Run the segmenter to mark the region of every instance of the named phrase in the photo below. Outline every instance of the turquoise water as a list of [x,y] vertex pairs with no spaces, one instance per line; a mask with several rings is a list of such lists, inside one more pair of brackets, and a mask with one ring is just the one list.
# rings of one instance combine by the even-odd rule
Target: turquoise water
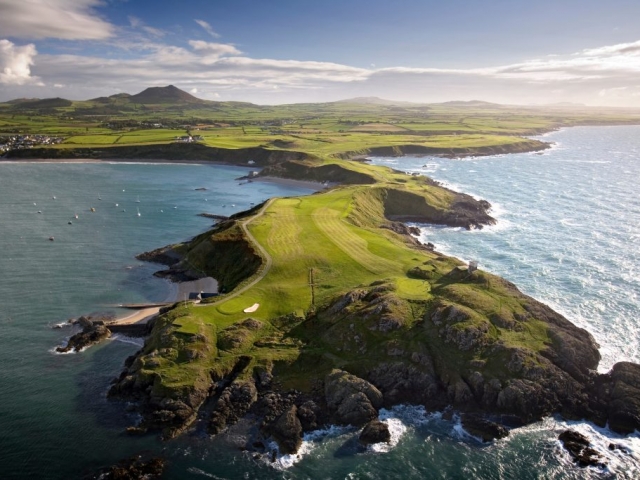
[[[308,435],[299,458],[282,457],[273,465],[241,452],[221,438],[211,440],[197,428],[177,440],[162,443],[154,437],[130,438],[121,433],[131,421],[122,404],[105,401],[109,381],[119,374],[124,359],[139,347],[123,337],[73,355],[54,355],[50,350],[69,336],[68,330],[51,330],[50,325],[124,301],[161,300],[169,294],[168,283],[150,276],[156,267],[135,261],[134,254],[188,238],[204,230],[211,222],[194,214],[204,211],[223,214],[245,209],[269,196],[308,193],[259,182],[240,186],[236,180],[247,169],[190,165],[0,164],[0,273],[0,478],[80,478],[82,474],[141,451],[161,452],[169,461],[166,479],[214,478],[335,479],[442,478],[525,479],[640,478],[640,437],[623,438],[585,423],[573,422],[571,426],[591,436],[610,462],[607,471],[584,470],[574,467],[555,439],[567,423],[552,418],[513,432],[507,439],[486,446],[467,436],[455,418],[449,421],[415,407],[400,407],[382,414],[393,430],[394,445],[386,450],[354,454],[349,446],[357,431],[337,428]],[[432,158],[375,159],[376,163],[423,173],[490,201],[496,208],[499,225],[477,232],[423,226],[423,237],[444,251],[466,259],[478,259],[481,267],[513,280],[523,291],[547,303],[593,333],[602,346],[604,369],[620,359],[640,360],[638,326],[640,304],[637,271],[640,252],[640,205],[634,188],[640,171],[640,127],[597,128],[570,128],[544,137],[559,144],[542,155],[526,154],[459,160]],[[628,446],[632,454],[610,453],[606,448],[611,440]]]

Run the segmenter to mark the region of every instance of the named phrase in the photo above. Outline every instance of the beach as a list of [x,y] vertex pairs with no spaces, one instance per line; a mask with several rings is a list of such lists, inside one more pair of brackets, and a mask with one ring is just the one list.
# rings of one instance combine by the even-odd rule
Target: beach
[[[171,291],[164,303],[172,303],[182,301],[188,301],[190,293],[195,292],[217,293],[218,289],[217,281],[211,277],[207,277],[196,280],[171,284]],[[137,309],[134,313],[122,316],[109,323],[109,325],[123,325],[142,324],[146,323],[158,314],[162,306],[154,306],[150,307]]]

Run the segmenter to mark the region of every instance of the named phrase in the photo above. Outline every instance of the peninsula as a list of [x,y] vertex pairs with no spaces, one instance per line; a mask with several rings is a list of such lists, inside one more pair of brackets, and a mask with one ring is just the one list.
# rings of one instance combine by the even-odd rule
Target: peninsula
[[[596,372],[600,356],[592,336],[502,278],[442,254],[416,240],[410,222],[477,228],[493,224],[489,203],[443,187],[431,179],[362,162],[364,156],[413,154],[474,155],[545,150],[547,143],[522,137],[569,125],[638,123],[638,116],[623,112],[552,109],[546,111],[489,104],[401,105],[354,103],[268,107],[198,101],[172,86],[127,97],[118,96],[73,103],[46,104],[41,113],[43,121],[59,121],[74,108],[75,133],[52,147],[8,150],[8,159],[157,159],[222,162],[255,167],[258,176],[273,176],[335,185],[305,197],[272,199],[227,219],[188,242],[164,247],[141,257],[166,264],[172,272],[199,271],[218,279],[222,295],[195,305],[176,304],[157,318],[143,348],[130,358],[109,391],[110,397],[135,400],[144,419],[129,432],[161,431],[164,439],[178,436],[200,418],[214,435],[249,415],[256,426],[246,448],[263,449],[267,439],[275,438],[282,453],[293,453],[301,446],[302,433],[330,423],[349,424],[375,430],[378,409],[406,402],[466,413],[466,427],[488,439],[505,435],[505,427],[525,424],[557,412],[570,419],[585,418],[625,434],[640,428],[640,365],[619,362],[606,376]],[[27,115],[18,130],[39,129]],[[97,122],[98,111],[114,118]],[[16,108],[0,106],[0,116]],[[18,113],[10,121],[22,122]]]

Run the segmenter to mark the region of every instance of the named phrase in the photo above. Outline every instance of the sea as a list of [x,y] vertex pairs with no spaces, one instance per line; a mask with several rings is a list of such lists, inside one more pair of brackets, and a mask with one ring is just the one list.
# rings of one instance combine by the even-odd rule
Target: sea
[[[66,320],[85,314],[123,315],[117,304],[166,300],[176,293],[170,282],[151,275],[160,267],[135,260],[135,254],[188,239],[210,228],[212,220],[197,215],[204,212],[225,215],[246,209],[270,197],[311,194],[310,188],[267,182],[237,180],[249,172],[248,167],[155,163],[0,163],[0,479],[78,479],[133,455],[159,455],[167,460],[165,479],[584,479],[640,479],[640,435],[624,437],[586,422],[565,421],[556,416],[511,432],[506,439],[484,444],[463,430],[457,417],[444,419],[440,413],[406,405],[379,412],[393,434],[390,445],[376,445],[363,452],[355,448],[356,428],[333,427],[306,434],[300,454],[258,457],[240,449],[233,436],[210,438],[198,427],[177,439],[162,443],[156,436],[131,437],[122,432],[137,420],[124,403],[106,399],[110,381],[120,373],[125,358],[140,349],[141,340],[115,335],[112,339],[78,353],[61,355],[54,352],[73,332]],[[372,163],[432,177],[446,186],[489,201],[498,225],[471,231],[420,224],[421,240],[434,243],[437,250],[467,260],[478,260],[479,267],[513,281],[524,292],[547,304],[593,334],[601,348],[603,373],[619,360],[640,361],[640,200],[637,186],[640,175],[640,126],[568,128],[538,137],[554,145],[544,152],[457,159],[430,157],[372,158]],[[556,438],[567,427],[588,435],[608,465],[604,468],[582,468],[575,466]],[[624,447],[609,451],[610,442]]]

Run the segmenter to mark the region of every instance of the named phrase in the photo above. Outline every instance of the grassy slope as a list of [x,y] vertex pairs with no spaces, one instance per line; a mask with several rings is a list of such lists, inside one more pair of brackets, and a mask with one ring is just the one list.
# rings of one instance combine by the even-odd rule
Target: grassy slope
[[[448,365],[449,375],[455,377],[457,366],[468,363],[474,354],[460,351],[445,344],[433,328],[412,328],[439,302],[472,310],[471,318],[455,328],[464,329],[486,324],[492,326],[488,334],[494,340],[499,337],[507,346],[527,348],[536,353],[550,343],[543,324],[533,319],[523,331],[516,332],[494,325],[488,318],[498,312],[507,317],[522,312],[522,306],[510,290],[502,288],[499,280],[484,272],[478,272],[466,280],[452,279],[449,275],[461,262],[407,244],[405,238],[379,226],[384,223],[384,191],[391,183],[375,185],[344,187],[306,197],[275,199],[262,215],[248,222],[249,230],[271,257],[274,264],[264,278],[252,288],[228,301],[224,298],[206,306],[181,307],[173,328],[175,338],[190,338],[197,334],[207,336],[200,349],[208,343],[217,346],[200,359],[185,362],[182,354],[174,355],[147,372],[163,379],[156,384],[166,394],[171,391],[177,394],[208,377],[208,372],[228,372],[241,357],[251,357],[251,365],[245,372],[250,375],[254,366],[270,367],[277,362],[278,377],[283,386],[305,390],[310,388],[310,381],[338,366],[360,372],[384,358],[390,345],[425,345]],[[345,332],[353,320],[340,321],[345,314],[315,316],[315,311],[322,312],[340,296],[355,289],[368,289],[379,282],[390,292],[386,301],[391,307],[391,316],[404,326],[390,335],[372,331],[371,323],[381,319],[378,314]],[[210,253],[205,245],[209,240],[204,236],[186,255],[191,264],[200,267]],[[431,186],[430,194],[436,204],[446,205],[451,192]],[[258,319],[263,325],[258,331],[248,331],[237,326],[248,318]],[[417,278],[407,272],[417,266],[432,272],[429,280]],[[348,340],[358,334],[367,350],[362,352]],[[247,314],[242,310],[258,302],[261,307],[254,313]],[[416,192],[420,185],[411,183],[398,188]],[[502,366],[494,361],[488,363],[487,370],[499,370]],[[152,342],[150,351],[166,345]],[[314,301],[312,304],[311,272],[313,276]],[[372,349],[380,349],[380,354],[371,355]]]
[[[425,315],[454,306],[461,320],[451,326],[452,333],[482,331],[488,340],[527,350],[529,362],[536,363],[534,354],[551,344],[545,324],[533,317],[516,329],[504,327],[524,316],[522,297],[484,271],[463,279],[451,274],[461,262],[415,248],[390,230],[380,229],[386,211],[402,210],[403,205],[385,205],[385,189],[399,189],[419,195],[435,208],[447,209],[453,200],[451,192],[390,170],[338,159],[346,152],[365,153],[376,147],[482,148],[530,142],[515,135],[540,133],[563,125],[637,122],[639,118],[617,112],[589,111],[571,112],[516,108],[467,108],[443,105],[409,107],[337,104],[266,107],[229,103],[206,107],[132,106],[118,99],[107,116],[96,117],[101,106],[85,102],[47,112],[21,112],[0,104],[0,133],[46,133],[67,136],[66,142],[56,148],[95,147],[168,143],[188,130],[179,124],[189,124],[191,132],[203,136],[205,145],[233,149],[259,146],[272,150],[289,150],[314,156],[306,161],[311,165],[334,165],[366,175],[377,184],[346,186],[304,198],[278,199],[270,203],[264,214],[246,225],[272,259],[272,267],[261,281],[240,295],[205,306],[179,307],[162,317],[140,358],[141,374],[154,378],[153,389],[159,395],[178,396],[194,388],[206,388],[211,379],[230,371],[242,355],[250,357],[252,366],[278,364],[278,375],[284,385],[307,389],[310,379],[336,366],[362,372],[398,347],[418,352],[425,349],[442,363],[438,367],[443,378],[456,376],[479,354],[488,374],[502,376],[504,359],[476,352],[457,349],[448,344],[433,324],[424,321]],[[184,249],[193,266],[211,271],[212,245],[224,235],[243,236],[237,225],[225,233],[209,232]],[[381,316],[360,300],[337,314],[327,314],[327,308],[345,293],[360,289],[370,293],[379,286],[387,312]],[[105,128],[106,121],[160,122],[170,127],[152,129],[142,126]],[[402,326],[383,336],[375,327],[385,314]],[[259,328],[244,328],[238,323],[250,317],[260,321]],[[241,310],[258,302],[262,306],[253,314],[244,314]],[[234,282],[249,282],[248,272],[239,272]],[[408,273],[417,266],[425,272],[422,279]],[[241,261],[248,245],[245,238],[237,263]],[[229,251],[234,251],[234,238],[227,238]],[[312,303],[311,274],[315,299]]]

